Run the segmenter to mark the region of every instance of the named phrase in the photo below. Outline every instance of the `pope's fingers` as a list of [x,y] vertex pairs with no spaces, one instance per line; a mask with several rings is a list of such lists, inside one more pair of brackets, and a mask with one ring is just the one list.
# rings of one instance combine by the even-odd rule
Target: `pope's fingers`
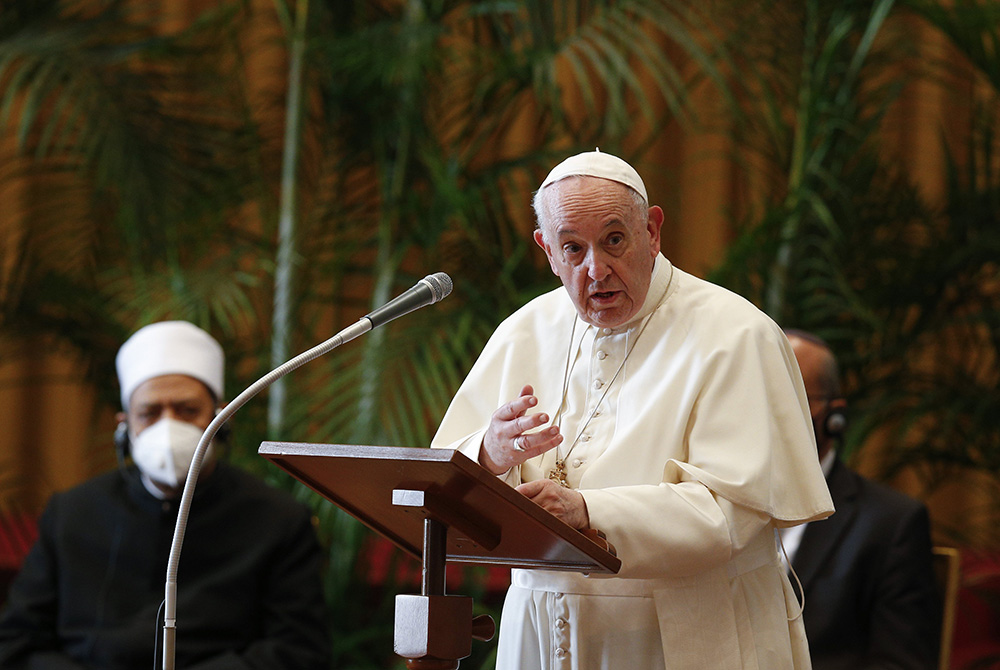
[[519,435],[548,423],[549,419],[548,415],[544,413],[528,415],[520,416],[512,420],[513,426],[515,431]]
[[521,396],[495,409],[483,439],[479,459],[479,463],[495,474],[499,474],[530,459],[547,451],[563,441],[557,426],[544,427],[551,420],[547,413],[528,414],[528,410],[537,405],[538,400],[533,394],[533,389],[529,384],[521,388]]
[[494,414],[496,418],[502,421],[512,421],[520,417],[530,408],[536,405],[538,401],[536,397],[532,395],[522,395],[500,407]]
[[565,488],[548,479],[530,481],[517,486],[515,490],[575,528],[585,528],[589,526],[589,516],[583,496],[577,491]]
[[523,483],[517,486],[515,490],[530,499],[536,496],[544,487],[546,482],[552,480],[535,480]]
[[547,451],[556,446],[562,442],[562,437],[558,427],[552,426],[544,430],[535,433],[518,435],[511,442],[513,449],[519,453],[524,455],[524,460],[531,458]]

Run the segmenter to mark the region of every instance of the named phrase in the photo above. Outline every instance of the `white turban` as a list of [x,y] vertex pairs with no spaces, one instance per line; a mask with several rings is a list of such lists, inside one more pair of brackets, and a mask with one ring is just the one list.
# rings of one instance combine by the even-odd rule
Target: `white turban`
[[625,161],[613,155],[595,150],[596,151],[582,153],[569,157],[553,168],[540,186],[539,190],[551,184],[571,176],[587,176],[607,179],[626,185],[641,195],[648,204],[649,200],[643,181],[635,169]]
[[135,332],[119,349],[116,359],[116,366],[121,392],[122,407],[127,410],[131,396],[137,387],[151,378],[171,374],[183,374],[194,378],[204,383],[219,401],[222,397],[224,378],[224,353],[219,343],[205,331],[185,321],[166,321],[148,325]]

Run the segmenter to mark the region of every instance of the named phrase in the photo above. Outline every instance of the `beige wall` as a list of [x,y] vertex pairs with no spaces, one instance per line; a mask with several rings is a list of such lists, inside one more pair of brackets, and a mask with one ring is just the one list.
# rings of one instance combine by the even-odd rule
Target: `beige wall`
[[52,492],[65,489],[91,476],[115,466],[111,435],[115,426],[112,412],[95,413],[94,392],[81,382],[81,373],[73,360],[65,356],[49,354],[40,346],[18,360],[0,363],[0,412],[4,417],[0,434],[0,510],[11,508],[33,511],[39,509]]

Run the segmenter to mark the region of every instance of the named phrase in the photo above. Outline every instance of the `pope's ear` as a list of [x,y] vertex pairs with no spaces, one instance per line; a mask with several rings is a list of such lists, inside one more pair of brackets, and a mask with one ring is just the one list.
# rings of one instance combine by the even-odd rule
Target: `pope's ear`
[[541,230],[536,228],[533,235],[533,237],[536,243],[545,253],[549,262],[551,271],[558,276],[558,271],[556,266],[554,260],[551,248],[545,240]]
[[550,253],[545,242],[544,237],[540,229],[536,228],[533,232],[533,238],[537,245],[545,251],[547,255]]
[[654,205],[648,209],[647,230],[650,236],[650,243],[651,255],[655,257],[661,251],[661,231],[665,218],[662,208]]

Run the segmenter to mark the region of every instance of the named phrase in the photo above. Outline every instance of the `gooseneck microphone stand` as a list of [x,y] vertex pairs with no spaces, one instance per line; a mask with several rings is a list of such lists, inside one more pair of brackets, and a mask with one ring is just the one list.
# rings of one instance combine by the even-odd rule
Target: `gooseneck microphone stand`
[[422,279],[412,288],[322,343],[306,351],[271,371],[247,388],[218,413],[203,433],[192,459],[183,489],[167,566],[165,585],[162,670],[175,670],[176,636],[177,575],[182,545],[195,488],[207,449],[221,426],[247,402],[278,379],[339,346],[362,335],[376,327],[416,309],[439,301],[451,293],[453,283],[447,274],[440,272]]

